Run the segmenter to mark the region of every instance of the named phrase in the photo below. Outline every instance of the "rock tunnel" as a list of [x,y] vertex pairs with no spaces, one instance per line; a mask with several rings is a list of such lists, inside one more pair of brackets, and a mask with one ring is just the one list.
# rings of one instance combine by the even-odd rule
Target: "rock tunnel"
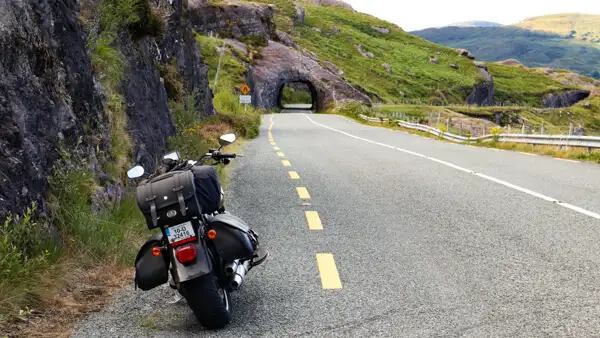
[[281,83],[277,99],[279,108],[291,110],[316,110],[318,94],[316,89],[312,83],[308,81],[295,81]]
[[248,77],[248,83],[252,89],[252,101],[255,106],[268,109],[277,108],[283,108],[284,88],[291,86],[302,86],[309,89],[312,110],[319,113],[329,107],[349,101],[360,101],[370,104],[371,100],[367,96],[350,85],[337,74],[321,65],[318,59],[313,55],[302,53],[297,50],[276,42],[269,41],[268,46],[262,50],[261,55],[251,67]]

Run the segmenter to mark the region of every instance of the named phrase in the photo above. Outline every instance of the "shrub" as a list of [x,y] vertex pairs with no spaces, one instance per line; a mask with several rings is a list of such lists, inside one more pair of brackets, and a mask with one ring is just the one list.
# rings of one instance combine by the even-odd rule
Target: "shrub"
[[177,66],[176,59],[172,59],[171,63],[166,64],[158,63],[156,65],[157,69],[159,70],[160,74],[164,81],[164,84],[169,100],[182,101],[184,93],[184,88],[181,73],[178,71]]
[[24,307],[38,306],[38,297],[34,297],[32,290],[36,285],[34,278],[39,269],[45,268],[48,264],[54,261],[58,255],[59,249],[53,240],[48,227],[43,223],[33,218],[36,211],[36,204],[32,205],[22,217],[14,216],[9,216],[0,227],[0,314],[15,314]]

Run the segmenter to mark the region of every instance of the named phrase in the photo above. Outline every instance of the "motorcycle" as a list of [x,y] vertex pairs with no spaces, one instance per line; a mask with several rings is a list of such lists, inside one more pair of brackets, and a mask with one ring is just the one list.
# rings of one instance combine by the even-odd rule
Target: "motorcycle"
[[[239,290],[250,270],[265,261],[269,251],[259,246],[258,235],[242,220],[226,211],[224,205],[224,195],[214,166],[221,164],[228,165],[231,160],[244,155],[223,153],[222,148],[233,143],[236,138],[233,133],[220,136],[218,149],[211,149],[197,161],[182,159],[177,151],[166,154],[159,169],[154,174],[146,175],[143,167],[135,166],[128,171],[128,178],[139,180],[136,190],[137,205],[144,215],[148,228],[161,230],[142,245],[135,260],[134,282],[137,289],[148,291],[168,282],[187,302],[200,324],[209,329],[221,329],[231,321],[231,310],[230,293]],[[210,160],[215,161],[209,165],[204,164]]]

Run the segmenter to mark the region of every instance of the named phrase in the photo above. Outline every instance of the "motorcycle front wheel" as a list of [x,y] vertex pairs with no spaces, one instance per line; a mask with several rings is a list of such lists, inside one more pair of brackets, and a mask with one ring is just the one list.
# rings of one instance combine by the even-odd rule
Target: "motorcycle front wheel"
[[229,293],[218,285],[217,279],[214,273],[210,273],[189,281],[183,282],[180,286],[180,290],[182,294],[186,299],[195,316],[202,326],[208,329],[220,329],[226,326],[231,320],[231,308],[230,304]]

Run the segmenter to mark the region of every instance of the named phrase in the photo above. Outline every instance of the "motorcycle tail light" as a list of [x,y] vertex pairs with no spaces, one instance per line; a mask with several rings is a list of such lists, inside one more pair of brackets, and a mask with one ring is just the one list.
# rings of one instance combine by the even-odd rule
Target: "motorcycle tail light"
[[197,253],[195,245],[189,244],[187,245],[181,246],[176,248],[176,256],[177,260],[181,263],[187,263],[192,261],[196,259],[197,255]]

